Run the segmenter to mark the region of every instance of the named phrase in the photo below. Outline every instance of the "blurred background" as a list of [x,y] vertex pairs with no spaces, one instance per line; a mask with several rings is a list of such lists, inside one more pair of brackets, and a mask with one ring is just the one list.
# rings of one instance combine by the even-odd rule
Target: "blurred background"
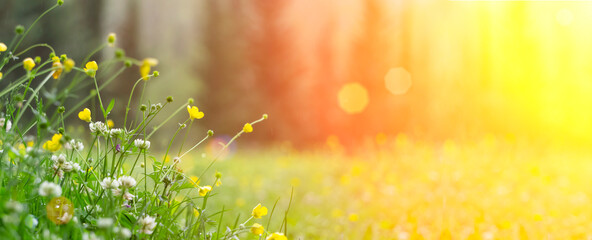
[[[103,42],[108,33],[113,32],[118,36],[116,47],[123,48],[128,56],[140,59],[151,57],[158,58],[161,77],[149,80],[146,90],[153,102],[164,102],[165,96],[173,95],[178,103],[192,96],[206,116],[195,130],[213,129],[218,133],[233,135],[245,123],[268,113],[271,119],[257,128],[251,139],[259,143],[287,143],[298,148],[334,140],[351,147],[370,139],[402,133],[426,140],[463,139],[494,135],[510,139],[521,138],[572,146],[586,146],[592,139],[592,81],[592,44],[592,32],[589,27],[592,17],[592,4],[585,2],[527,2],[470,1],[336,0],[316,1],[218,0],[214,1],[178,0],[98,0],[94,1],[69,1],[46,17],[27,39],[28,43],[46,42],[78,61],[87,53]],[[54,0],[40,1],[1,0],[0,5],[0,29],[13,29],[16,24],[29,25],[38,14],[54,4]],[[105,93],[124,103],[139,73],[137,67],[127,70]],[[2,31],[0,39],[11,39],[13,32]],[[106,49],[102,55],[114,54],[112,49]],[[45,56],[47,50],[39,49],[37,54]]]

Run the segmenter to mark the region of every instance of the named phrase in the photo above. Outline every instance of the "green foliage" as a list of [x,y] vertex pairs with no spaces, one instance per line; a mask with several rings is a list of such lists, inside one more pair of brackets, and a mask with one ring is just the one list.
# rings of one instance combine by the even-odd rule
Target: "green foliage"
[[[192,151],[214,134],[212,130],[207,131],[201,140],[184,152],[183,146],[188,137],[184,137],[177,155],[169,154],[173,142],[181,131],[188,132],[193,122],[204,116],[197,108],[182,103],[164,122],[156,124],[151,121],[174,103],[171,96],[163,103],[152,103],[144,97],[143,89],[137,102],[131,100],[136,86],[149,84],[149,79],[160,75],[157,71],[150,73],[150,67],[156,66],[156,59],[138,60],[124,56],[123,50],[116,49],[115,57],[98,63],[92,60],[99,51],[113,49],[116,37],[111,33],[105,42],[80,61],[68,58],[65,54],[58,55],[49,44],[35,44],[19,52],[19,46],[41,18],[64,2],[60,0],[27,27],[18,26],[13,40],[7,45],[0,44],[0,84],[5,85],[0,94],[0,232],[3,238],[16,239],[130,239],[146,238],[167,239],[173,238],[190,239],[238,239],[241,234],[248,234],[245,225],[252,217],[240,225],[229,226],[223,225],[226,209],[218,210],[208,208],[208,201],[215,201],[216,187],[222,175],[217,173],[208,178],[207,172],[218,159],[216,155],[196,180],[185,175],[178,164]],[[125,107],[125,121],[117,126],[109,117],[114,108],[121,108],[113,98],[104,106],[100,91],[127,68],[133,65],[139,66],[140,73]],[[162,161],[150,154],[150,137],[174,116],[186,108],[190,114],[173,135]],[[66,119],[77,113],[79,120],[88,122],[88,134],[79,134],[66,124]],[[27,56],[31,49],[40,47],[50,49],[49,56]],[[79,90],[94,83],[94,91],[88,96],[75,95]],[[128,118],[129,109],[142,108],[141,116]],[[100,114],[93,114],[89,101],[97,101],[100,108]],[[240,130],[223,148],[222,152],[245,131]],[[75,102],[74,108],[68,109],[63,105],[67,102]],[[247,124],[253,125],[263,120],[263,118]],[[76,61],[83,63],[84,67],[77,65]]]

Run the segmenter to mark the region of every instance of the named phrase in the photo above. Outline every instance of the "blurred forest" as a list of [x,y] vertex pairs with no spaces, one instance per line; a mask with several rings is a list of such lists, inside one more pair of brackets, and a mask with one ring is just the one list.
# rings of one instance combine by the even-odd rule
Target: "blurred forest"
[[[588,84],[592,71],[586,54],[592,53],[592,47],[583,44],[592,40],[592,34],[574,35],[586,26],[574,24],[569,29],[556,23],[557,6],[522,3],[492,3],[437,1],[374,0],[280,1],[254,0],[249,1],[225,0],[208,1],[172,0],[99,0],[93,1],[69,1],[49,16],[28,39],[29,43],[46,42],[78,59],[99,44],[110,31],[118,34],[117,47],[123,48],[128,56],[139,58],[154,57],[160,60],[161,77],[149,81],[146,89],[151,99],[156,101],[172,94],[179,103],[190,96],[196,99],[196,105],[206,113],[195,132],[212,129],[221,134],[233,134],[246,122],[268,113],[271,120],[256,128],[257,133],[249,137],[261,142],[289,142],[297,146],[305,146],[325,141],[329,135],[336,135],[347,145],[357,145],[365,138],[381,133],[392,135],[403,133],[429,139],[482,136],[486,134],[527,136],[535,138],[590,140],[589,124],[592,119],[591,106],[592,84]],[[5,0],[0,3],[0,39],[10,39],[15,24],[28,24],[55,1],[29,1]],[[343,84],[358,82],[368,90],[369,103],[361,113],[349,114],[339,107],[337,95]],[[393,95],[385,86],[385,74],[394,68],[403,69],[411,75],[412,85],[408,90]],[[136,67],[127,71],[107,92],[121,103],[125,102],[132,84],[139,76]],[[576,12],[588,10],[566,3],[562,6]],[[545,40],[529,38],[534,33],[552,36]],[[48,54],[40,49],[39,55]],[[113,54],[107,50],[102,54]]]

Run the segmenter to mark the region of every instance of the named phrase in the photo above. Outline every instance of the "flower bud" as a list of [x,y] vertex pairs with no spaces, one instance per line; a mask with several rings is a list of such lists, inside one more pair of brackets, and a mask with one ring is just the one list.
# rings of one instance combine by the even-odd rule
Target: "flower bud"
[[169,103],[173,102],[173,97],[172,96],[168,96],[166,99],[167,102]]
[[22,25],[17,25],[15,29],[15,33],[19,35],[23,34],[25,29],[24,28]]
[[214,135],[214,131],[212,130],[208,130],[207,134],[209,135],[207,136],[211,136],[210,137]]

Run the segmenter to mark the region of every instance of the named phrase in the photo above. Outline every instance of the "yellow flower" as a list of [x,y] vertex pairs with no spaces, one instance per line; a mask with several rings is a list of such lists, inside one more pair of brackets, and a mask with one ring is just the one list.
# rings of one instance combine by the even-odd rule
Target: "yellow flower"
[[113,128],[114,126],[114,121],[110,119],[109,118],[106,122],[106,123],[109,128]]
[[0,72],[0,79],[2,79],[3,75],[3,74],[4,73]]
[[64,69],[66,73],[70,72],[75,65],[75,62],[71,59],[69,58],[64,61]]
[[258,204],[252,211],[252,215],[253,217],[258,219],[261,218],[266,215],[268,211],[266,207],[265,207],[260,204]]
[[53,63],[52,66],[52,68],[54,68],[53,78],[56,79],[60,76],[63,70],[63,65],[59,62],[59,58],[58,61]]
[[86,73],[87,75],[91,77],[95,77],[96,73],[97,69],[98,71],[98,66],[96,62],[94,61],[89,61],[91,62],[87,62],[84,69],[83,69]]
[[191,176],[190,178],[191,182],[194,186],[198,187],[199,183],[200,183],[200,179],[196,176]]
[[215,186],[219,186],[223,184],[222,183],[220,179],[218,179],[215,184]]
[[7,47],[4,43],[0,42],[0,52],[3,52],[7,50]]
[[265,239],[268,240],[287,240],[287,238],[283,233],[275,232],[276,233],[273,233],[269,236]]
[[140,68],[140,72],[142,79],[146,81],[147,79],[148,81],[149,77],[148,75],[150,74],[151,67],[155,66],[158,64],[158,60],[154,58],[147,58],[143,60],[141,65]]
[[359,220],[359,218],[358,214],[354,213],[352,213],[348,216],[348,220],[352,222],[355,222]]
[[195,106],[192,107],[188,105],[187,108],[189,115],[191,120],[196,119],[200,119],[204,117],[204,113],[199,111],[199,109]]
[[256,235],[260,235],[264,233],[264,228],[261,224],[257,223],[256,224],[255,222],[251,228],[251,232]]
[[31,58],[27,58],[23,60],[23,66],[25,70],[30,71],[35,67],[35,63],[33,59]]
[[91,120],[91,111],[87,108],[83,109],[85,110],[79,112],[78,115],[79,119],[84,120],[82,121],[90,122]]
[[50,200],[46,207],[47,215],[48,219],[55,223],[56,225],[60,225],[68,223],[72,219],[74,211],[74,206],[72,202],[67,198],[62,196],[60,197],[56,197]]
[[251,124],[250,123],[246,123],[243,128],[243,130],[244,132],[249,133],[253,131],[253,128]]
[[208,185],[209,186],[200,187],[199,190],[199,194],[200,196],[204,196],[213,189],[212,188],[212,187]]
[[193,211],[195,217],[197,218],[201,215],[200,214],[199,210],[194,208]]
[[62,134],[54,134],[51,140],[46,141],[43,145],[43,148],[50,151],[54,152],[59,150],[60,149],[61,149],[60,139],[62,138]]

